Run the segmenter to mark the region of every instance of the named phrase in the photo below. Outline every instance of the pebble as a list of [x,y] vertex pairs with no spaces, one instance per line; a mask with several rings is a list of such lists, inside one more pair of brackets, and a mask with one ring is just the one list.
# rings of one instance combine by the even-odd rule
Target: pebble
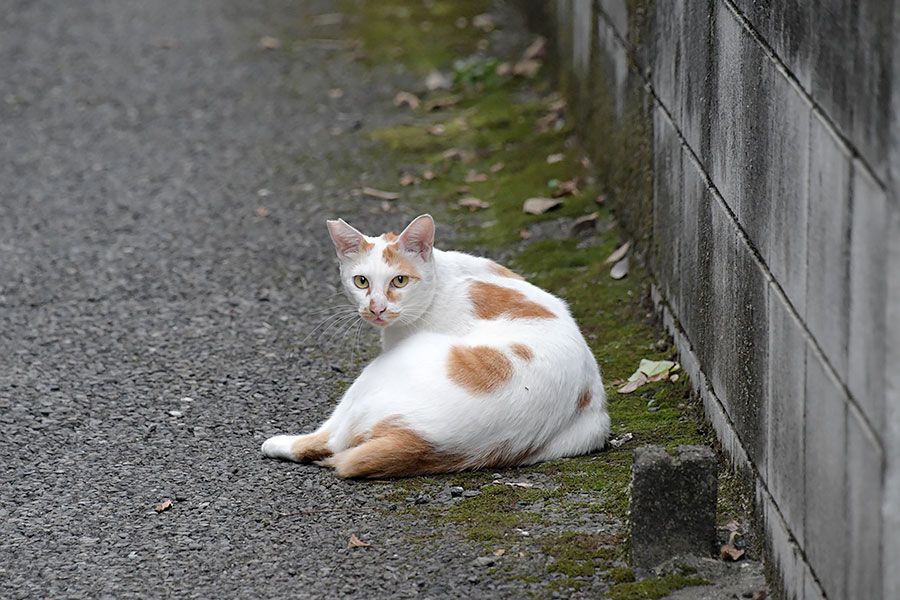
[[484,567],[489,566],[494,564],[497,562],[498,558],[494,556],[482,556],[475,558],[472,562],[473,566]]
[[464,493],[464,489],[460,486],[453,486],[451,487],[450,488],[450,493],[451,497],[459,497],[463,495]]
[[462,497],[467,498],[477,496],[481,494],[481,492],[476,490],[466,490],[462,492]]

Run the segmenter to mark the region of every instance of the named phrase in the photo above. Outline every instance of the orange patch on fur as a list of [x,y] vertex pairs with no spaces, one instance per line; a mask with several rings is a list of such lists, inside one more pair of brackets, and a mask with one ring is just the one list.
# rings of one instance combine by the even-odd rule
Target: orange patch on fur
[[302,436],[291,444],[291,451],[298,462],[310,462],[324,459],[332,454],[327,445],[329,438],[329,434],[325,431],[322,431]]
[[586,388],[578,395],[576,407],[579,411],[586,409],[589,405],[592,399],[592,394],[590,388]]
[[389,265],[393,266],[409,277],[419,278],[420,276],[418,269],[409,257],[402,252],[396,244],[390,244],[384,248],[382,255],[385,262]]
[[501,276],[515,279],[524,280],[522,276],[512,271],[506,267],[497,263],[493,262],[489,264],[488,268],[493,274]]
[[396,242],[398,238],[397,234],[396,234],[392,232],[383,233],[381,237],[387,242],[390,243]]
[[476,317],[487,320],[494,319],[504,316],[508,318],[542,318],[549,319],[556,318],[555,314],[542,305],[528,300],[524,294],[512,289],[484,282],[476,281],[470,287],[470,297],[472,301]]
[[513,369],[511,361],[499,350],[486,346],[458,346],[451,347],[448,357],[447,370],[449,378],[454,382],[474,394],[484,394],[489,393],[497,389],[512,377]]
[[511,345],[511,349],[513,352],[515,354],[526,361],[532,360],[534,355],[531,348],[524,344],[516,343]]
[[374,243],[367,241],[369,240],[361,239],[359,249],[360,252],[367,252],[371,251],[374,247]]
[[519,451],[513,451],[509,442],[501,443],[490,452],[472,456],[437,451],[434,446],[407,426],[398,415],[381,421],[374,426],[368,436],[355,435],[353,440],[360,443],[321,462],[325,466],[333,467],[341,478],[375,478],[398,477],[460,471],[468,469],[509,466],[521,464],[534,454],[535,450],[531,445]]

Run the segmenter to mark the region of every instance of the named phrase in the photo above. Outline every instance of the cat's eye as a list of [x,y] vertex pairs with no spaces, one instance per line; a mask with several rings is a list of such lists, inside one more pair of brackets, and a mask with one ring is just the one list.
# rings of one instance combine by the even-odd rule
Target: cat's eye
[[369,283],[366,277],[359,275],[353,277],[353,281],[356,287],[360,289],[365,289],[369,287]]
[[399,275],[393,278],[392,283],[395,288],[402,288],[406,286],[409,281],[409,277],[405,275]]

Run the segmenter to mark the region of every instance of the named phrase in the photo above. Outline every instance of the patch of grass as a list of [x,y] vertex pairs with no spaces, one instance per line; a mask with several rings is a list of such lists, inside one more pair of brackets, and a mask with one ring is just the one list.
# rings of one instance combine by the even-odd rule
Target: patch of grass
[[618,540],[613,536],[592,535],[574,532],[569,532],[556,536],[541,539],[541,549],[544,554],[554,557],[555,561],[548,566],[547,571],[562,573],[570,577],[581,576],[592,576],[596,570],[605,568],[608,561],[614,560],[617,552],[614,545]]
[[483,487],[479,495],[458,502],[437,518],[440,522],[455,524],[463,529],[468,537],[474,541],[481,542],[488,546],[499,543],[513,535],[513,529],[527,527],[543,520],[540,514],[522,509],[521,505],[536,501],[546,495],[542,490],[514,488],[509,486],[492,485]]
[[657,600],[677,590],[694,586],[709,585],[709,582],[703,579],[679,574],[675,575],[669,575],[657,578],[650,578],[639,582],[621,583],[613,586],[610,590],[609,596],[616,600]]
[[614,567],[606,572],[604,575],[606,580],[614,584],[630,583],[635,581],[635,575],[632,569],[624,567]]

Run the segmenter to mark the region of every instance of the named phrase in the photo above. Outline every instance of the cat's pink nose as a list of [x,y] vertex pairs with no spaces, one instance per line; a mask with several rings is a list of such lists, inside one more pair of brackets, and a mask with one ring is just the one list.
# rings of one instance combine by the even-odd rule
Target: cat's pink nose
[[376,317],[380,317],[386,310],[386,304],[379,302],[375,302],[375,300],[371,300],[369,305],[369,309],[372,314]]

